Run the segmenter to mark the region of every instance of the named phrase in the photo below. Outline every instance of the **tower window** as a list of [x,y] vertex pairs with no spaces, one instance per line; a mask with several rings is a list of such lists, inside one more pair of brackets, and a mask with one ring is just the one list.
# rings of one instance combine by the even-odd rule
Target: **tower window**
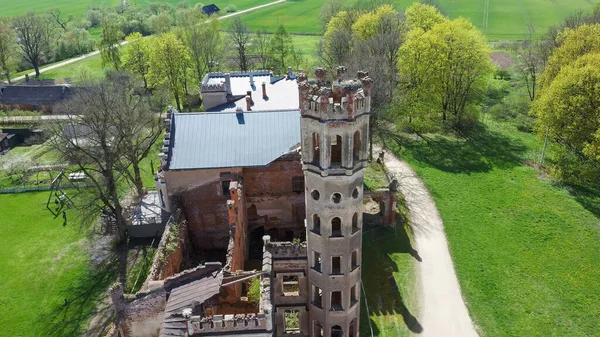
[[290,333],[299,331],[300,327],[299,322],[299,312],[296,310],[285,310],[284,313],[284,323],[285,331],[286,333]]
[[222,195],[226,197],[230,197],[230,188],[229,190],[230,185],[230,181],[226,180],[228,181],[221,181]]
[[359,192],[358,188],[354,188],[353,193],[352,191],[352,196],[355,200],[356,199],[359,197]]
[[319,194],[318,190],[313,190],[311,193],[312,198],[316,201],[318,201],[320,197],[320,192]]
[[319,134],[313,132],[312,137],[312,161],[315,165],[319,166],[320,158],[320,139]]
[[313,217],[313,232],[320,235],[321,233],[320,223],[320,219],[318,215],[316,214],[314,214]]
[[332,196],[332,201],[337,204],[338,202],[339,204],[342,198],[342,195],[339,193],[334,193]]
[[341,327],[342,326],[336,325],[331,327],[331,337],[343,337],[343,331]]
[[304,177],[300,176],[295,176],[297,177],[292,177],[292,191],[300,193],[304,191]]
[[360,229],[358,225],[358,213],[354,213],[352,219],[352,232],[353,234],[357,232]]
[[358,302],[357,299],[357,291],[356,293],[357,288],[355,284],[351,289],[350,294],[350,306],[352,306]]
[[313,251],[313,269],[319,272],[321,272],[321,256],[319,252]]
[[331,166],[335,168],[337,167],[341,167],[342,163],[342,137],[338,135],[332,137],[331,144]]
[[331,237],[342,237],[341,223],[341,219],[338,217],[334,217],[331,222],[332,227]]
[[360,162],[360,154],[362,146],[361,137],[360,131],[356,131],[354,134],[353,139],[353,157],[354,163],[352,164],[356,164],[359,160]]
[[299,287],[298,276],[283,276],[283,281],[282,285],[283,291],[284,296],[299,296]]
[[322,290],[318,287],[313,285],[313,305],[318,306],[316,307],[322,308]]
[[332,257],[331,260],[331,274],[334,275],[341,275],[342,273],[342,266],[341,268],[342,261],[341,263],[342,259],[341,257]]
[[333,291],[331,294],[331,311],[342,311],[344,310],[342,304],[342,292],[340,291]]
[[324,336],[324,332],[323,327],[318,321],[313,321],[314,323],[313,327],[314,335],[316,337],[322,337]]
[[358,250],[356,250],[352,252],[351,257],[351,266],[352,270],[356,270],[354,269],[358,268]]

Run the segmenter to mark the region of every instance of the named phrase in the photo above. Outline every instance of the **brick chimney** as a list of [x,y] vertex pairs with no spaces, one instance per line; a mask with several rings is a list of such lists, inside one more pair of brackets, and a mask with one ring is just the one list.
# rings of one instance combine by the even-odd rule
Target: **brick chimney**
[[292,67],[290,66],[288,66],[287,71],[287,75],[288,79],[291,79],[292,75]]
[[225,75],[224,73],[225,83],[225,87],[227,95],[231,95],[232,93],[231,83],[230,79],[230,75],[231,74],[227,73]]
[[264,82],[262,82],[262,95],[263,99],[264,99],[268,98],[266,90],[266,83]]
[[252,97],[252,91],[247,91],[246,93],[248,97],[249,95],[250,99],[250,100],[252,104],[254,103]]
[[250,96],[246,96],[246,105],[247,111],[251,111],[251,98]]

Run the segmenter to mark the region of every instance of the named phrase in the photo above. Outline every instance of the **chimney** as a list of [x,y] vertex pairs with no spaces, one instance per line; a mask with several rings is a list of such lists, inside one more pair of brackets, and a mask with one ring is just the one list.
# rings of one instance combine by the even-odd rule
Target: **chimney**
[[237,107],[236,110],[236,114],[243,114],[243,110],[242,107]]
[[246,92],[247,96],[251,97],[250,98],[250,102],[253,104],[252,95],[252,91],[248,91]]
[[288,79],[291,79],[292,75],[292,68],[293,67],[289,66],[288,65],[287,74]]
[[232,93],[230,78],[230,74],[228,73],[227,72],[224,76],[225,80],[225,87],[227,95],[231,95]]
[[251,111],[251,98],[250,96],[246,96],[246,105],[247,111]]
[[263,80],[262,85],[262,95],[263,99],[264,99],[268,98],[266,90],[266,84]]
[[254,84],[253,74],[251,71],[249,74],[249,81],[251,86],[255,85]]

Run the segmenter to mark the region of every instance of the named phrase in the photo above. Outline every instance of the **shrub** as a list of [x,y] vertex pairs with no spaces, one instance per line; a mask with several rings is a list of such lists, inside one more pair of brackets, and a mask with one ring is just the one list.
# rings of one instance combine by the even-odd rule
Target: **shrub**
[[237,11],[236,5],[231,4],[229,5],[225,8],[226,13],[232,13]]
[[248,297],[249,302],[258,303],[260,299],[261,287],[261,282],[259,277],[255,277],[249,282]]

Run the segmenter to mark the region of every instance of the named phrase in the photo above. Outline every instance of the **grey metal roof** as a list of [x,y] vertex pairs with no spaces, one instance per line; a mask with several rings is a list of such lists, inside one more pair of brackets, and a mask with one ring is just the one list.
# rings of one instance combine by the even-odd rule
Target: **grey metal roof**
[[268,111],[246,112],[242,114],[230,113],[174,113],[171,128],[171,145],[168,168],[172,170],[264,166],[294,149],[300,142],[300,111]]
[[69,97],[71,93],[71,87],[61,85],[53,86],[37,86],[15,85],[3,88],[0,94],[0,104],[22,104],[43,105],[54,104]]

